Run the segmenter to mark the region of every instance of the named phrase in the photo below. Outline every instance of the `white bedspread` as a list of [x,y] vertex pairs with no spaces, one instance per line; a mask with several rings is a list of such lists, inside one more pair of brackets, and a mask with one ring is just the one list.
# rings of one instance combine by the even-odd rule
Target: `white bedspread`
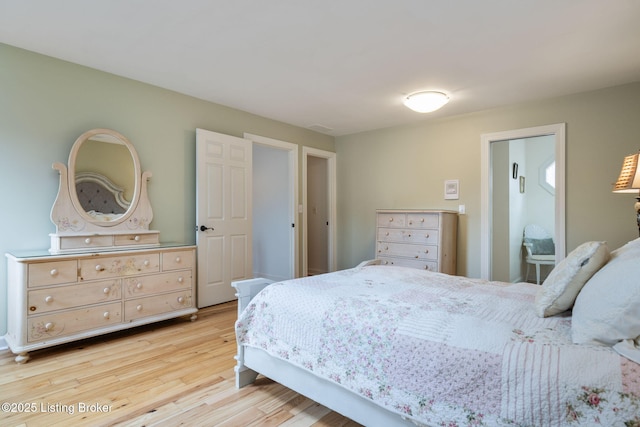
[[573,425],[640,426],[640,365],[623,358],[610,348],[571,344],[569,316],[558,316],[544,319],[536,316],[532,308],[537,285],[490,282],[399,267],[369,266],[273,284],[256,296],[235,325],[239,344],[256,347],[338,384],[420,424],[438,426],[542,426]]

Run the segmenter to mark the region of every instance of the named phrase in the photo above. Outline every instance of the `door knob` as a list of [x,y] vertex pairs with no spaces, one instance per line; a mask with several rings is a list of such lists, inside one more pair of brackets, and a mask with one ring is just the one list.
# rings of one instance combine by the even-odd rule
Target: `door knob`
[[214,228],[212,227],[207,227],[203,225],[199,227],[199,230],[205,232],[203,231],[210,230],[214,230]]

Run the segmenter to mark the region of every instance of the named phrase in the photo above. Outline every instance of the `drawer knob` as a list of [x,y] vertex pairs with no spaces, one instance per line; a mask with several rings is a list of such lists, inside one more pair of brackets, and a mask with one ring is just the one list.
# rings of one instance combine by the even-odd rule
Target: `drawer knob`
[[391,217],[390,219],[389,217],[389,222],[393,222],[393,217]]
[[108,319],[107,320],[110,318],[110,314],[107,310],[103,315],[104,319]]
[[149,266],[150,263],[149,260],[144,260],[143,265],[145,266]]
[[51,296],[46,296],[45,298],[45,302],[48,303],[49,303],[53,302],[54,298]]
[[103,289],[103,293],[106,295],[108,295],[110,292],[110,288],[106,287]]
[[136,284],[136,288],[138,289],[142,289],[143,285],[141,282],[139,282]]
[[51,322],[47,322],[44,326],[45,331],[49,331],[53,330],[54,326],[55,325]]
[[104,267],[102,265],[98,264],[95,266],[95,270],[99,272],[102,271],[104,271]]
[[142,304],[140,304],[136,306],[136,310],[138,311],[142,311],[143,307]]
[[180,263],[181,261],[181,259],[178,255],[175,259],[176,264],[177,263]]
[[425,254],[428,254],[429,252],[429,250],[427,249],[425,249]]
[[58,274],[58,270],[57,269],[53,269],[50,271],[50,275],[52,276],[56,276]]
[[413,223],[413,222],[411,219],[409,222],[409,225],[412,225]]
[[425,234],[425,238],[427,238],[427,239],[431,236],[428,234],[429,233]]
[[141,236],[137,235],[133,238],[134,241],[138,242],[140,241],[140,237]]
[[177,281],[180,283],[183,283],[184,281],[184,280],[182,276],[178,277]]
[[408,237],[411,237],[411,234],[409,232]]
[[420,218],[422,219],[419,221],[423,223],[425,220],[424,218]]
[[177,298],[178,303],[183,304],[184,302],[184,297],[181,296]]
[[84,240],[85,244],[90,244],[91,242],[91,238],[87,238]]

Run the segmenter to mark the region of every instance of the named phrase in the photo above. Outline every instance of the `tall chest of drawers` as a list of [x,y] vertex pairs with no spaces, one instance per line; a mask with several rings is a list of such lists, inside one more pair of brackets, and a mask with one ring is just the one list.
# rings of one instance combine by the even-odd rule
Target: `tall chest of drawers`
[[458,214],[454,211],[434,210],[377,210],[376,243],[376,258],[384,265],[393,265],[410,267],[451,274],[456,274],[456,250]]
[[195,302],[195,247],[164,245],[156,248],[69,255],[49,255],[45,253],[19,254],[7,254],[8,280],[8,319],[6,340],[12,352],[17,353],[16,362],[23,363],[27,361],[29,351],[180,316],[189,315],[195,321],[197,309]]

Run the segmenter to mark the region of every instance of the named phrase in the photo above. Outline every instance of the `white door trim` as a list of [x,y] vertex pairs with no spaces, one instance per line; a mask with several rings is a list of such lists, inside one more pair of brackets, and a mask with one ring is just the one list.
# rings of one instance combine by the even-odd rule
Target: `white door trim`
[[491,210],[490,195],[491,189],[490,174],[491,170],[490,157],[490,146],[492,142],[548,135],[555,137],[556,178],[555,199],[555,229],[556,261],[564,260],[566,248],[566,238],[565,223],[566,219],[565,208],[566,204],[565,197],[565,167],[566,123],[556,124],[491,133],[481,135],[481,246],[480,250],[481,266],[481,279],[490,279],[490,269],[491,237],[492,233],[491,222]]
[[270,138],[248,133],[244,133],[244,138],[250,140],[255,144],[259,144],[282,150],[288,151],[289,172],[290,170],[289,182],[292,183],[292,189],[290,197],[290,216],[291,220],[294,225],[294,231],[291,236],[291,249],[290,258],[292,261],[293,270],[290,277],[295,278],[299,277],[299,232],[297,232],[298,224],[298,196],[299,192],[298,187],[298,145],[284,141]]
[[302,241],[303,253],[302,272],[306,276],[308,268],[308,249],[307,245],[308,231],[308,222],[307,218],[308,214],[307,203],[307,177],[308,157],[312,156],[326,159],[328,168],[327,172],[328,176],[329,224],[328,230],[329,234],[328,239],[329,250],[328,261],[329,271],[335,271],[337,266],[336,235],[337,210],[336,205],[336,153],[304,146],[302,147],[302,184],[303,200],[302,204],[303,220]]

